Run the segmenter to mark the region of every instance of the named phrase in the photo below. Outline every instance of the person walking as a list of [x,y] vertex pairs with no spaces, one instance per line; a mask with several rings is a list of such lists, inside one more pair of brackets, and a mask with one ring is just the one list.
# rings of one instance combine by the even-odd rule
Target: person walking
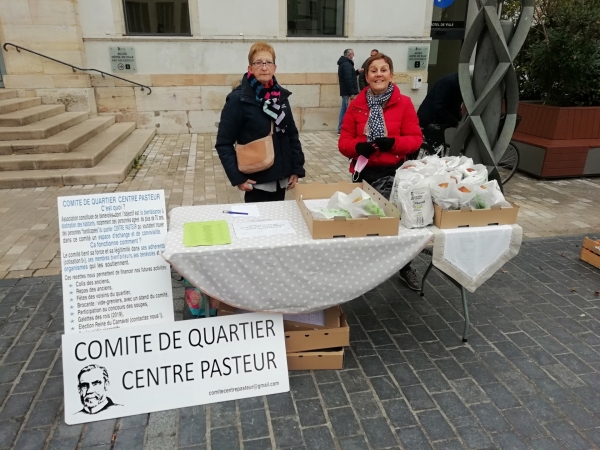
[[338,60],[338,76],[340,91],[340,95],[342,98],[342,103],[339,116],[338,131],[340,135],[343,119],[349,104],[359,93],[357,79],[358,75],[363,72],[363,69],[355,70],[353,61],[354,57],[354,51],[351,49],[346,49],[343,55]]
[[[368,62],[370,58],[367,58],[361,67],[362,71],[358,76],[359,92],[362,92],[363,89],[368,86],[368,84],[366,80],[366,67]],[[370,57],[372,57],[378,54],[380,52],[376,49],[372,49],[374,50],[371,50]]]

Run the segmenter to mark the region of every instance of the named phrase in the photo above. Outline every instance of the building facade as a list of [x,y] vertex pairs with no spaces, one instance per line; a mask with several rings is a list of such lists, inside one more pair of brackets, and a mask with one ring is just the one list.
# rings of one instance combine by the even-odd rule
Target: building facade
[[[252,0],[0,0],[0,43],[10,42],[79,67],[99,69],[151,87],[152,95],[122,80],[78,71],[41,57],[10,48],[2,53],[5,75],[1,78],[5,88],[17,89],[19,97],[38,96],[46,103],[64,103],[69,111],[87,111],[93,114],[117,114],[117,121],[135,121],[139,128],[155,128],[158,133],[215,133],[221,110],[233,83],[246,71],[248,50],[255,41],[266,40],[276,49],[277,77],[280,83],[293,92],[291,101],[299,128],[303,130],[336,130],[341,101],[337,79],[337,61],[347,47],[355,50],[355,66],[359,68],[374,47],[394,60],[395,79],[403,92],[418,106],[427,92],[427,65],[409,67],[409,54],[414,46],[429,49],[434,1],[425,0]],[[126,71],[111,66],[111,53],[121,48],[134,49],[134,64]],[[420,77],[423,85],[413,90],[413,77]]]

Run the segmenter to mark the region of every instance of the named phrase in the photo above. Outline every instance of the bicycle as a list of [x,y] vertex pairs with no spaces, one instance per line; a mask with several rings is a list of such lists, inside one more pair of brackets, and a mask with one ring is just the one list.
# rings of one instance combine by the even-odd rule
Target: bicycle
[[[451,127],[438,124],[430,124],[425,131],[422,127],[423,137],[423,142],[418,152],[415,153],[416,159],[420,159],[426,156],[433,156],[444,157],[449,155],[450,145],[446,143],[445,136],[445,131]],[[502,157],[497,165],[502,185],[506,185],[516,172],[520,159],[520,154],[518,148],[509,143]],[[505,118],[505,114],[501,118],[500,128],[502,128]],[[521,120],[521,116],[517,116],[516,126],[518,126]]]

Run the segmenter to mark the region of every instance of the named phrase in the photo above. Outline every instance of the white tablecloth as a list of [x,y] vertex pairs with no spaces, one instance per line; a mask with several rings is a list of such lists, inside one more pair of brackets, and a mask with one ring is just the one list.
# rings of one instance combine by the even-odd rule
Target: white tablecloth
[[472,293],[508,261],[518,254],[522,240],[522,227],[516,225],[509,225],[451,229],[441,230],[435,227],[430,227],[435,235],[435,240],[433,254],[433,262],[434,266],[453,278]]
[[[295,201],[276,202],[257,203],[261,218],[223,214],[226,205],[208,205],[176,208],[171,211],[165,252],[163,256],[185,278],[211,296],[242,309],[289,313],[299,313],[319,310],[346,302],[358,297],[385,281],[416,256],[434,236],[429,229],[410,230],[401,226],[397,236],[313,240]],[[227,245],[185,248],[183,244],[183,223],[188,222],[222,220],[230,221],[231,244]],[[238,221],[276,220],[289,219],[297,234],[264,237],[236,238],[231,223]]]

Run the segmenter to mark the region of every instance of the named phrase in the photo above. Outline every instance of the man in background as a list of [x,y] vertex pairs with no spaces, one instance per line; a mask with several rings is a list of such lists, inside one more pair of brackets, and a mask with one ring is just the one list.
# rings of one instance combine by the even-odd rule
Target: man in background
[[338,77],[340,89],[340,95],[342,98],[342,103],[339,117],[338,134],[340,134],[343,119],[349,104],[359,93],[357,80],[357,76],[364,71],[363,69],[355,70],[353,61],[354,57],[354,51],[351,49],[346,49],[338,61]]
[[[367,86],[365,70],[366,70],[366,65],[369,58],[367,58],[361,67],[362,71],[358,76],[359,92],[360,92]],[[374,50],[371,50],[370,57],[377,55],[380,52],[376,49],[372,49]]]
[[442,77],[435,82],[420,106],[417,113],[421,128],[426,129],[431,124],[436,124],[448,127],[456,127],[462,118],[461,107],[463,101],[460,89],[458,73],[452,73]]

